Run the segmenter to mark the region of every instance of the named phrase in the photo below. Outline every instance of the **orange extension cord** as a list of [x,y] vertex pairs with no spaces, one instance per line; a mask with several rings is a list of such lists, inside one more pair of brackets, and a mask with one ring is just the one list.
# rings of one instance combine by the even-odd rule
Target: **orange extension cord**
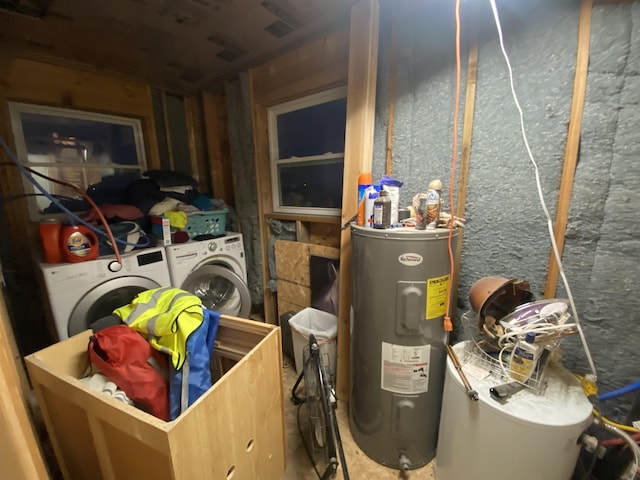
[[450,333],[453,329],[453,325],[450,317],[453,280],[455,267],[454,256],[452,248],[452,240],[455,221],[455,211],[453,197],[453,191],[455,179],[455,172],[457,156],[457,131],[459,111],[460,93],[460,8],[460,0],[456,0],[455,9],[456,35],[456,75],[455,98],[453,122],[453,147],[451,173],[449,191],[449,197],[451,213],[451,218],[449,224],[448,248],[450,263],[450,271],[449,288],[446,311],[444,319],[444,330]]

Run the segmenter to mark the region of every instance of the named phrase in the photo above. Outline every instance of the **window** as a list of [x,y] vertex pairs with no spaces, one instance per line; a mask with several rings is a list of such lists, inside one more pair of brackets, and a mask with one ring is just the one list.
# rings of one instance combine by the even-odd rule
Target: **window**
[[274,211],[284,213],[322,215],[339,215],[341,210],[346,116],[346,87],[341,87],[271,107],[268,111],[268,122],[272,174]]
[[[139,178],[146,168],[141,122],[135,119],[74,110],[11,102],[9,106],[13,131],[18,157],[23,164],[44,175],[71,183],[84,190],[103,187],[103,191],[117,191],[134,178]],[[35,175],[34,179],[50,194],[61,199],[63,204],[72,211],[86,210],[87,206],[73,190]],[[28,202],[32,220],[38,221],[43,213],[56,213],[61,211],[25,177],[25,193],[35,196]]]

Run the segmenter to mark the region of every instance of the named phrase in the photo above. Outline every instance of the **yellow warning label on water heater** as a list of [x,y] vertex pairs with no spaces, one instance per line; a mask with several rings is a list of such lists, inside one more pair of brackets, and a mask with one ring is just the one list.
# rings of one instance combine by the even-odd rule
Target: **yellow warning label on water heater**
[[446,312],[446,306],[449,289],[450,275],[448,274],[444,276],[431,278],[427,279],[426,306],[426,315],[425,317],[427,320],[442,317]]

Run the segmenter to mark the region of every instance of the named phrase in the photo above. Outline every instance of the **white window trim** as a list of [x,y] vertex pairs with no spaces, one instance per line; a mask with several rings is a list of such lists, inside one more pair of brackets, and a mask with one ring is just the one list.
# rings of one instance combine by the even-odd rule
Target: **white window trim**
[[344,158],[344,152],[333,152],[322,155],[303,157],[293,157],[286,159],[279,159],[279,151],[277,123],[278,115],[347,97],[347,86],[342,86],[276,105],[267,109],[268,131],[270,158],[272,193],[272,203],[274,212],[283,213],[325,216],[338,216],[342,213],[340,208],[296,207],[280,205],[280,191],[278,183],[278,166],[289,163],[314,162],[321,160],[330,160],[338,158]]
[[[111,163],[98,165],[85,164],[82,168],[98,168],[111,167],[121,169],[129,169],[143,173],[147,170],[142,125],[140,119],[92,112],[60,107],[55,107],[19,102],[8,102],[11,123],[18,160],[27,166],[32,167],[50,166],[47,163],[35,165],[29,163],[20,114],[25,113],[46,114],[85,120],[89,120],[120,124],[132,127],[134,135],[138,165],[123,165]],[[28,208],[31,219],[36,222],[45,217],[49,217],[53,215],[41,213],[35,199],[28,198]],[[23,175],[23,184],[25,193],[35,192],[39,194],[39,191],[28,178]],[[39,177],[33,175],[34,180],[38,181]]]

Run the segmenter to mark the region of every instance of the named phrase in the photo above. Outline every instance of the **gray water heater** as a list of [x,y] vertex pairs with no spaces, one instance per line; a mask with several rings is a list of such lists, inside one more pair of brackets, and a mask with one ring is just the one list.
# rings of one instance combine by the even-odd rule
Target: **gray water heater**
[[[375,461],[392,468],[410,469],[422,466],[435,458],[446,360],[446,335],[443,324],[451,280],[448,244],[449,229],[420,230],[405,227],[380,230],[352,225],[351,384],[350,409],[350,427],[353,438],[362,451]],[[456,250],[457,230],[453,230],[452,251]]]

